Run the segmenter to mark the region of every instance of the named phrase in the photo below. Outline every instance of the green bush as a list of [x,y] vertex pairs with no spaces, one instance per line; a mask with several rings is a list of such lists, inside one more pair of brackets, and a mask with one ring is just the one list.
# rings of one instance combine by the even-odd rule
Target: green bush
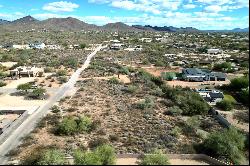
[[164,95],[164,93],[163,93],[161,88],[157,87],[150,92],[152,95],[159,96],[160,97]]
[[56,133],[60,135],[72,135],[76,133],[78,129],[77,128],[77,123],[73,117],[67,117],[63,119],[62,122],[59,123],[57,129],[56,128]]
[[24,83],[26,84],[21,84],[17,86],[17,90],[19,90],[23,91],[27,93],[28,90],[32,88],[31,84],[29,83]]
[[113,77],[109,79],[108,82],[112,84],[119,84],[120,83],[118,79],[115,77]]
[[170,134],[173,135],[173,136],[178,138],[180,135],[182,131],[183,130],[179,127],[178,126],[174,127],[171,131]]
[[62,84],[67,82],[68,80],[69,79],[65,76],[61,76],[56,79]]
[[96,154],[92,152],[83,152],[79,150],[75,151],[73,156],[74,158],[74,164],[77,165],[102,165],[101,160],[100,162],[100,157]]
[[114,148],[112,146],[105,144],[107,145],[103,145],[98,147],[97,148],[95,151],[95,152],[100,158],[100,162],[101,160],[102,165],[113,165],[115,164],[116,156]]
[[164,80],[171,81],[175,78],[173,77],[176,77],[176,74],[172,72],[163,72],[162,71],[161,76]]
[[216,106],[221,109],[225,111],[231,111],[233,109],[233,105],[232,102],[231,102],[227,100],[223,99],[222,101],[216,103]]
[[89,147],[92,149],[97,147],[100,146],[104,145],[108,143],[108,140],[104,138],[100,137],[93,139],[89,142]]
[[90,132],[92,125],[92,121],[89,117],[83,116],[85,117],[81,117],[76,120],[78,128],[77,126],[78,129],[78,132],[82,133],[83,132]]
[[173,107],[168,108],[169,114],[175,116],[181,115],[183,111],[177,106],[173,106]]
[[57,76],[66,76],[67,74],[67,70],[58,70],[57,72]]
[[155,104],[154,105],[154,101],[150,98],[148,97],[147,96],[145,100],[144,98],[144,100],[137,103],[137,108],[144,110],[147,109],[153,108]]
[[138,89],[138,87],[133,85],[129,85],[127,89],[127,92],[130,93],[136,93],[136,92]]
[[52,67],[46,67],[44,70],[45,73],[50,73],[54,71]]
[[0,82],[0,87],[6,86],[7,84],[5,82],[1,81]]
[[60,112],[60,108],[56,105],[54,105],[54,107],[53,105],[51,109],[53,113],[57,113]]
[[73,157],[74,155],[74,163],[77,165],[114,165],[116,160],[116,157],[114,148],[109,145],[103,145],[101,146],[96,148],[94,151],[90,152],[85,152],[78,150],[75,151]]
[[46,93],[46,89],[41,88],[37,88],[35,89],[31,92],[29,96],[32,97],[37,98],[38,99]]
[[226,129],[223,131],[218,131],[214,132],[208,136],[208,138],[204,141],[203,145],[208,154],[211,155],[218,157],[226,157],[229,161],[233,161],[235,165],[236,164],[242,164],[242,163],[245,159],[244,154],[245,140],[245,136],[240,133],[234,128],[231,127],[230,129]]
[[50,149],[43,147],[38,147],[29,155],[25,156],[25,158],[21,160],[21,165],[62,165],[66,163],[65,156],[60,150],[54,149]]
[[44,153],[43,152],[41,157],[37,164],[38,165],[61,165],[65,164],[65,156],[61,151],[54,149],[50,149],[52,150],[46,150]]
[[141,163],[140,161],[140,165],[170,165],[168,157],[160,151],[155,151],[151,154],[147,154],[143,157]]
[[245,76],[237,78],[231,80],[231,83],[229,85],[230,88],[234,90],[241,90],[249,87],[249,76]]

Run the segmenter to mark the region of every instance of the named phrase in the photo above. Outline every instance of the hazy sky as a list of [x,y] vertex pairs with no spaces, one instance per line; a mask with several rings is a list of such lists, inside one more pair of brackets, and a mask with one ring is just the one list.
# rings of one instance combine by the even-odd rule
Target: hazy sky
[[123,22],[130,25],[140,24],[141,25],[169,26],[184,27],[191,26],[200,29],[230,29],[238,27],[244,28],[249,26],[249,0],[70,0],[66,1],[48,0],[0,0],[0,19],[13,20],[28,15],[30,15],[40,20],[55,17],[67,17],[69,16],[74,17],[86,22],[101,25],[113,22]]

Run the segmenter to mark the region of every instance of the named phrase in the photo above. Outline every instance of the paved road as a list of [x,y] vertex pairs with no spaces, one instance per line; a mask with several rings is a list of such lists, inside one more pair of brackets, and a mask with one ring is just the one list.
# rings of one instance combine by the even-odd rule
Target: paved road
[[8,157],[4,156],[10,151],[15,148],[20,144],[22,140],[21,139],[30,133],[35,127],[38,122],[44,117],[45,117],[51,107],[64,96],[65,92],[66,93],[72,89],[76,83],[82,71],[87,68],[90,63],[92,57],[105,46],[98,46],[95,51],[94,51],[90,54],[88,56],[82,67],[77,70],[71,77],[67,83],[61,86],[57,93],[49,99],[49,100],[46,104],[42,106],[34,113],[30,116],[15,130],[12,133],[4,143],[0,145],[0,164],[6,164],[8,161]]

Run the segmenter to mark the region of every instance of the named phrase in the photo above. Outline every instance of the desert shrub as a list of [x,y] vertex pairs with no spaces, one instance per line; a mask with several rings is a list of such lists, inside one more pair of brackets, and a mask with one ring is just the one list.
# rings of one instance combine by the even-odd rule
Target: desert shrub
[[222,101],[216,103],[216,106],[221,109],[225,111],[231,111],[233,109],[233,105],[232,102],[231,102],[227,100],[223,99]]
[[25,158],[21,160],[21,164],[24,165],[62,165],[66,162],[64,154],[59,150],[53,148],[39,147],[38,147],[30,154],[26,156],[25,157]]
[[55,149],[49,149],[51,150],[46,150],[42,155],[40,159],[37,164],[38,165],[61,165],[65,164],[65,158],[64,154],[60,151]]
[[249,89],[243,89],[240,93],[239,97],[238,98],[239,102],[242,102],[244,104],[249,105],[249,101],[248,103],[249,97]]
[[84,116],[85,117],[81,117],[76,120],[77,124],[77,126],[78,132],[82,133],[83,132],[90,132],[92,124],[92,120],[88,117]]
[[100,160],[102,164],[103,165],[113,165],[115,164],[116,156],[114,148],[111,146],[106,144],[98,147],[97,148],[95,151],[95,153],[96,153],[99,158],[100,156]]
[[108,82],[112,84],[119,84],[120,83],[118,79],[115,77],[113,77],[109,79]]
[[168,165],[170,164],[167,155],[163,154],[161,151],[157,150],[158,151],[154,150],[152,154],[147,154],[143,157],[141,163],[140,161],[140,165]]
[[128,75],[130,74],[129,69],[126,67],[121,66],[119,70],[119,73],[123,74]]
[[177,106],[173,106],[173,107],[168,108],[168,111],[170,115],[176,116],[181,115],[183,111]]
[[127,92],[130,93],[135,93],[138,89],[138,87],[133,85],[129,85],[127,89]]
[[21,84],[17,86],[17,90],[23,91],[27,93],[28,90],[32,88],[31,84],[29,83],[24,83],[26,84]]
[[245,76],[237,78],[231,80],[231,83],[229,85],[230,88],[234,90],[240,90],[246,88],[248,88],[249,84],[249,76]]
[[109,138],[110,141],[113,142],[120,140],[118,139],[120,138],[116,135],[110,135]]
[[46,89],[41,88],[37,88],[33,90],[29,95],[29,97],[35,98],[38,99],[45,95],[46,91]]
[[226,157],[229,161],[233,161],[234,164],[242,164],[242,163],[245,159],[244,154],[245,140],[245,136],[238,132],[236,129],[231,127],[230,129],[225,129],[222,131],[217,131],[210,134],[203,144],[204,148],[209,155],[222,157]]
[[178,106],[183,110],[183,115],[187,115],[191,116],[194,115],[207,114],[209,109],[211,108],[209,106],[200,95],[195,93],[196,92],[189,91],[185,91],[179,94],[178,94],[179,92],[178,91],[174,91],[173,95],[175,96],[173,99]]
[[54,105],[54,107],[53,105],[51,109],[53,113],[57,113],[60,112],[60,108],[58,106]]
[[174,127],[171,131],[170,134],[176,137],[179,137],[182,131],[183,130],[179,127],[178,126]]
[[137,103],[137,108],[144,110],[147,109],[153,108],[155,104],[154,105],[154,101],[149,97],[145,97],[147,98],[145,99],[144,100]]
[[56,79],[62,84],[67,82],[68,80],[69,79],[65,76],[61,76]]
[[60,135],[72,135],[76,133],[78,129],[77,128],[77,123],[73,117],[67,117],[63,119],[62,122],[59,123],[57,129],[56,128],[56,133]]
[[191,116],[193,117],[189,117],[185,123],[187,125],[185,125],[183,130],[184,130],[187,135],[193,134],[196,133],[197,129],[200,127],[201,123],[200,118],[199,120],[199,116]]
[[108,143],[108,140],[104,138],[100,137],[96,137],[98,138],[93,139],[88,143],[90,144],[88,144],[91,149],[95,148],[99,146],[101,146]]
[[92,152],[85,152],[78,150],[77,149],[74,153],[73,158],[74,156],[74,164],[77,165],[102,165],[101,161],[100,160],[99,156],[96,156],[98,155]]
[[62,69],[64,70],[59,70],[56,72],[57,76],[66,76],[67,74],[67,70],[66,70]]
[[45,74],[46,73],[50,73],[54,71],[52,67],[47,67],[45,68],[44,69]]
[[113,147],[109,145],[104,145],[97,147],[94,151],[88,152],[84,152],[80,150],[76,150],[74,153],[74,163],[77,165],[111,165],[115,164],[116,158],[115,151]]
[[163,72],[162,71],[161,76],[164,80],[171,81],[175,78],[173,77],[176,77],[176,74],[172,72]]
[[151,94],[157,96],[161,97],[164,93],[163,93],[161,88],[157,87],[151,91]]
[[234,98],[233,96],[229,95],[224,95],[224,100],[226,100],[232,103],[232,104],[236,104],[237,102]]
[[1,81],[0,82],[0,87],[6,86],[7,84],[5,82]]

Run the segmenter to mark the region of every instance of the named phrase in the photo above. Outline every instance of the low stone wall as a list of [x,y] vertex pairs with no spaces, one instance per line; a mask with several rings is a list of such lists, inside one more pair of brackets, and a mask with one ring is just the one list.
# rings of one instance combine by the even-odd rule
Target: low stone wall
[[209,113],[213,115],[216,119],[216,121],[217,119],[219,123],[223,126],[227,128],[229,128],[231,125],[221,114],[214,109],[213,108],[209,110]]

